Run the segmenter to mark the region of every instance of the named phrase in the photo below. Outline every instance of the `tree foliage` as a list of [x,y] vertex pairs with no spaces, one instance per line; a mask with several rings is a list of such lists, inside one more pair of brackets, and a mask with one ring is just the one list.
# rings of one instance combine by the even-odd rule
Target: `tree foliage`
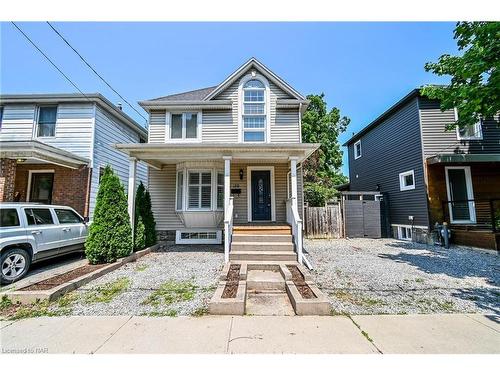
[[338,139],[339,135],[346,130],[346,128],[350,121],[347,117],[341,116],[339,108],[334,107],[328,111],[327,104],[324,98],[324,94],[319,95],[308,95],[307,98],[310,103],[302,118],[302,141],[308,143],[321,143],[320,148],[314,153],[302,164],[304,181],[304,199],[312,206],[323,206],[328,200],[332,199],[336,192],[334,186],[347,182],[347,177],[343,175],[341,171],[342,161],[342,153]]
[[118,258],[126,256],[131,253],[133,248],[132,235],[130,220],[127,209],[127,198],[123,187],[117,175],[113,171],[109,164],[105,169],[100,181],[93,218],[85,244],[85,250],[86,256],[91,264],[114,262]]
[[308,143],[321,143],[320,147],[307,161],[303,163],[304,182],[312,182],[321,183],[328,187],[346,182],[347,178],[342,173],[340,169],[342,165],[342,153],[338,139],[339,135],[346,130],[346,128],[350,121],[347,117],[341,115],[339,109],[335,107],[328,111],[323,92],[321,95],[308,95],[307,98],[310,103],[302,118],[302,141]]
[[[141,180],[136,192],[135,209],[135,222],[136,236],[138,235],[137,231],[139,230],[139,220],[141,220],[144,228],[145,246],[148,247],[153,245],[157,243],[156,229],[156,225],[152,211],[151,200],[150,193],[145,188]],[[140,249],[136,247],[137,250]]]
[[432,99],[439,99],[441,103],[441,109],[446,110],[456,108],[459,114],[458,121],[447,125],[448,130],[458,126],[462,128],[475,124],[483,118],[492,117],[500,111],[500,22],[458,22],[454,31],[454,37],[457,41],[458,49],[464,52],[459,56],[454,56],[447,54],[442,55],[437,62],[428,62],[425,66],[425,70],[441,76],[451,75],[451,83],[446,86],[427,86],[422,89],[422,94]]

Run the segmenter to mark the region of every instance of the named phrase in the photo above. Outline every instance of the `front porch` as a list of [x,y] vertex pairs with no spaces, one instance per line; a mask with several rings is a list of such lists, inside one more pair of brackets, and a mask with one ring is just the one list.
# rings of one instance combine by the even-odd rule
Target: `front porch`
[[[152,206],[158,230],[169,233],[175,232],[176,243],[224,243],[225,253],[225,261],[229,263],[232,247],[234,226],[245,225],[272,225],[267,229],[277,230],[275,226],[286,222],[293,239],[290,243],[296,253],[295,258],[301,262],[302,234],[302,210],[303,204],[301,163],[319,146],[307,144],[167,144],[161,145],[151,144],[127,145],[115,145],[130,156],[129,186],[135,186],[135,172],[137,161],[141,160],[149,165],[149,190],[151,194]],[[129,194],[129,213],[133,219],[134,196]]]
[[74,154],[36,141],[23,142],[17,141],[2,142],[2,148],[0,152],[0,202],[36,202],[48,204],[57,204],[71,206],[83,216],[88,216],[89,192],[91,171],[89,167],[90,161]]
[[496,156],[478,155],[451,155],[445,158],[432,158],[427,160],[427,169],[429,197],[430,222],[432,226],[436,222],[448,222],[452,231],[452,242],[461,245],[480,247],[496,250],[500,250],[500,175],[500,161],[496,161]]

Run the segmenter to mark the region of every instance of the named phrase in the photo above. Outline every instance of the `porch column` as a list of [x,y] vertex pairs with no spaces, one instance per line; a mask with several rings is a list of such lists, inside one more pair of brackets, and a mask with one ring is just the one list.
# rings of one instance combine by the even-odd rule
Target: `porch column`
[[292,203],[297,210],[298,210],[298,198],[297,177],[297,162],[298,158],[296,157],[291,157],[289,158],[290,162],[291,186],[291,191]]
[[[224,211],[226,212],[228,205],[229,207],[230,189],[230,165],[232,158],[231,156],[225,156],[223,157],[224,161]],[[227,219],[229,218],[224,218]]]
[[134,233],[135,213],[135,189],[136,181],[137,159],[135,158],[129,158],[129,169],[128,192],[128,211],[131,223],[132,233]]

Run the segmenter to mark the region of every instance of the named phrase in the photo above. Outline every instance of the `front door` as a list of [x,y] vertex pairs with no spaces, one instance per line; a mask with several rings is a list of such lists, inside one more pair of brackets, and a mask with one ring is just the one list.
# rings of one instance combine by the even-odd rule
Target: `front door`
[[47,204],[51,204],[52,200],[53,181],[54,177],[54,173],[39,173],[33,172],[31,176],[31,183],[29,201],[32,202],[37,202]]
[[269,170],[257,170],[255,171],[251,171],[251,184],[252,192],[251,190],[252,204],[252,221],[271,221],[271,195],[270,172]]
[[472,189],[472,184],[470,171],[470,167],[446,167],[446,178],[448,198],[449,203],[450,219],[452,223],[475,223],[476,220],[475,215],[474,197]]

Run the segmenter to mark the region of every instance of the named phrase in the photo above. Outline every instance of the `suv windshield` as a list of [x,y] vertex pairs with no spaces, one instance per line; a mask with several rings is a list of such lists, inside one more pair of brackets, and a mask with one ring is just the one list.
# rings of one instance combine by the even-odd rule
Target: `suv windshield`
[[8,208],[6,209],[0,209],[0,227],[10,227],[19,226],[20,224],[18,214],[16,209],[14,208]]

